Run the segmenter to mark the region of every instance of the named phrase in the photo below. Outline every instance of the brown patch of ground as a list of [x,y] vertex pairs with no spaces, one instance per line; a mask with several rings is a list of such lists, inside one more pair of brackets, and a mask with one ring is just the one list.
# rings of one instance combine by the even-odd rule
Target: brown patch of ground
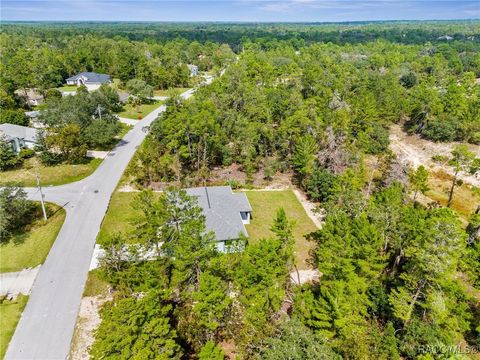
[[82,298],[76,326],[74,332],[70,354],[70,359],[75,360],[84,360],[89,359],[89,350],[94,341],[94,332],[101,322],[100,314],[100,310],[103,304],[112,298],[108,296],[97,295],[99,296],[88,296]]
[[[243,170],[241,165],[237,164],[231,164],[230,166],[215,168],[211,171],[208,185],[214,185],[225,184],[229,182],[238,182],[238,186],[245,186],[247,183],[247,175]],[[261,169],[252,175],[252,179],[251,186],[267,189],[271,188],[274,189],[282,189],[290,187],[292,183],[291,179],[292,175],[288,173],[283,173],[279,172],[275,173],[271,179],[266,179],[263,170]]]
[[[480,191],[468,183],[465,182],[456,186],[455,189],[451,207],[455,210],[466,220],[470,217],[480,203]],[[453,176],[441,170],[430,172],[428,183],[430,190],[425,194],[431,199],[437,202],[443,206],[446,206],[448,199],[448,195],[453,178]]]
[[[403,162],[415,168],[421,165],[425,166],[432,172],[436,172],[440,171],[453,176],[453,169],[444,162],[436,162],[432,160],[432,156],[438,155],[449,158],[453,149],[461,143],[456,142],[442,143],[437,143],[424,139],[417,135],[410,135],[405,132],[400,125],[393,125],[390,129],[390,148],[398,157]],[[463,173],[458,177],[465,182],[480,188],[480,174],[474,176]],[[475,153],[477,157],[480,157],[480,145],[467,144],[470,150]]]
[[229,341],[224,341],[220,343],[220,345],[224,352],[227,358],[228,359],[232,360],[237,359],[236,346],[233,340],[227,340]]

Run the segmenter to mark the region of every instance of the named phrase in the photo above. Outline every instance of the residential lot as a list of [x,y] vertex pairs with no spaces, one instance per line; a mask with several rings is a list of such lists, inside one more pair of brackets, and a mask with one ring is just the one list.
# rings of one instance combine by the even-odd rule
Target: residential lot
[[138,106],[134,106],[131,104],[125,104],[124,109],[125,110],[119,113],[118,112],[118,116],[125,118],[134,119],[141,119],[143,118],[155,109],[162,104],[162,101],[155,101],[154,103],[148,104],[142,104]]
[[138,192],[117,192],[113,193],[108,210],[103,221],[102,226],[97,239],[97,242],[101,244],[107,238],[117,232],[120,233],[127,233],[132,230],[133,230],[134,226],[132,222],[141,215],[141,211],[134,208],[134,199]]
[[[295,252],[297,260],[297,265],[299,269],[304,269],[308,268],[307,260],[309,257],[309,252],[314,244],[304,238],[306,235],[318,229],[307,215],[304,209],[291,190],[273,191],[259,191],[246,191],[247,196],[253,209],[251,224],[246,226],[250,239],[254,242],[273,235],[270,229],[274,218],[278,209],[283,207],[289,219],[295,222],[293,230],[296,244],[295,248]],[[101,243],[108,237],[117,232],[122,232],[127,233],[134,229],[134,221],[141,215],[141,211],[134,208],[134,199],[138,192],[117,192],[113,194],[108,211],[105,217],[98,237],[97,242]]]
[[25,268],[34,267],[43,263],[60,230],[66,215],[65,210],[54,204],[47,204],[47,212],[50,216],[46,222],[41,219],[35,220],[26,230],[14,235],[7,243],[0,245],[1,258],[0,267],[0,273],[20,271]]
[[80,180],[92,174],[102,161],[101,159],[88,159],[87,162],[80,164],[61,164],[53,166],[48,166],[42,165],[38,159],[34,157],[25,161],[21,168],[5,171],[0,173],[0,185],[12,184],[29,187],[36,186],[36,173],[40,176],[41,182],[43,186],[54,185],[60,185]]
[[296,264],[299,269],[304,269],[309,268],[307,261],[310,257],[309,253],[313,246],[313,243],[305,239],[306,235],[318,229],[307,215],[302,206],[295,196],[292,190],[285,190],[283,191],[247,191],[247,196],[253,209],[251,225],[246,225],[251,241],[259,241],[259,240],[273,235],[270,229],[277,210],[282,207],[285,211],[288,219],[295,222],[294,228]]

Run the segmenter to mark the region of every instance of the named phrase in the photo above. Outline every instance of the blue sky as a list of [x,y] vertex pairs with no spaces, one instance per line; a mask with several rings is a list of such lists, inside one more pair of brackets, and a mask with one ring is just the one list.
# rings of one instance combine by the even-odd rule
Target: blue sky
[[480,19],[480,0],[461,0],[457,1],[443,0],[404,1],[400,0],[239,0],[218,0],[214,1],[194,0],[50,0],[1,0],[0,20],[41,20],[60,21],[83,20],[140,21],[262,21],[269,22],[276,21],[299,22],[326,21],[395,20],[461,19]]

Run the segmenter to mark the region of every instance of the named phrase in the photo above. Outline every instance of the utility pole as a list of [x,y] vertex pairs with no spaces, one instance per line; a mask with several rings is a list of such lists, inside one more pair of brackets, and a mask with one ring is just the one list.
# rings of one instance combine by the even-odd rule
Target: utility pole
[[43,215],[45,222],[47,219],[47,215],[44,202],[44,197],[40,183],[40,178],[38,174],[38,172],[36,175],[37,185],[40,195],[42,209]]

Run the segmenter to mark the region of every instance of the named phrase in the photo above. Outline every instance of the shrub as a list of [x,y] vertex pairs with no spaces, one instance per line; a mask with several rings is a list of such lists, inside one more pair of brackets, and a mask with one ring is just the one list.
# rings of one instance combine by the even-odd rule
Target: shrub
[[379,125],[374,124],[371,128],[364,132],[359,135],[359,142],[360,146],[366,153],[373,154],[378,154],[384,152],[388,148],[389,142],[389,135],[386,129]]
[[21,159],[16,155],[11,146],[9,142],[5,139],[1,137],[0,138],[0,171],[3,171],[9,169],[18,165],[21,161]]
[[427,123],[426,127],[422,131],[422,135],[427,138],[436,142],[446,142],[455,140],[457,132],[457,128],[455,124],[451,121],[443,120],[430,121],[432,122]]
[[326,169],[322,168],[315,168],[311,175],[308,176],[304,181],[304,187],[308,195],[312,200],[317,201],[324,201],[328,199],[333,193],[333,189],[337,179],[336,176]]
[[437,162],[444,162],[444,163],[448,161],[450,159],[446,156],[442,155],[434,155],[431,157],[432,161]]
[[402,76],[401,75],[400,81],[401,85],[405,87],[406,88],[411,88],[417,84],[417,77],[414,72],[409,72],[409,73]]
[[62,93],[58,89],[54,89],[54,88],[52,89],[48,89],[46,92],[45,96],[47,100],[56,99],[61,99],[62,97]]
[[6,187],[0,190],[0,241],[5,241],[15,231],[20,229],[31,222],[34,216],[35,210],[36,208],[33,202],[26,199],[26,193],[21,189],[13,187]]
[[0,111],[0,124],[6,123],[19,125],[24,126],[28,126],[29,124],[29,119],[25,114],[23,110],[4,109]]
[[35,151],[33,149],[27,148],[22,148],[18,156],[22,159],[27,159],[33,157],[35,155]]

